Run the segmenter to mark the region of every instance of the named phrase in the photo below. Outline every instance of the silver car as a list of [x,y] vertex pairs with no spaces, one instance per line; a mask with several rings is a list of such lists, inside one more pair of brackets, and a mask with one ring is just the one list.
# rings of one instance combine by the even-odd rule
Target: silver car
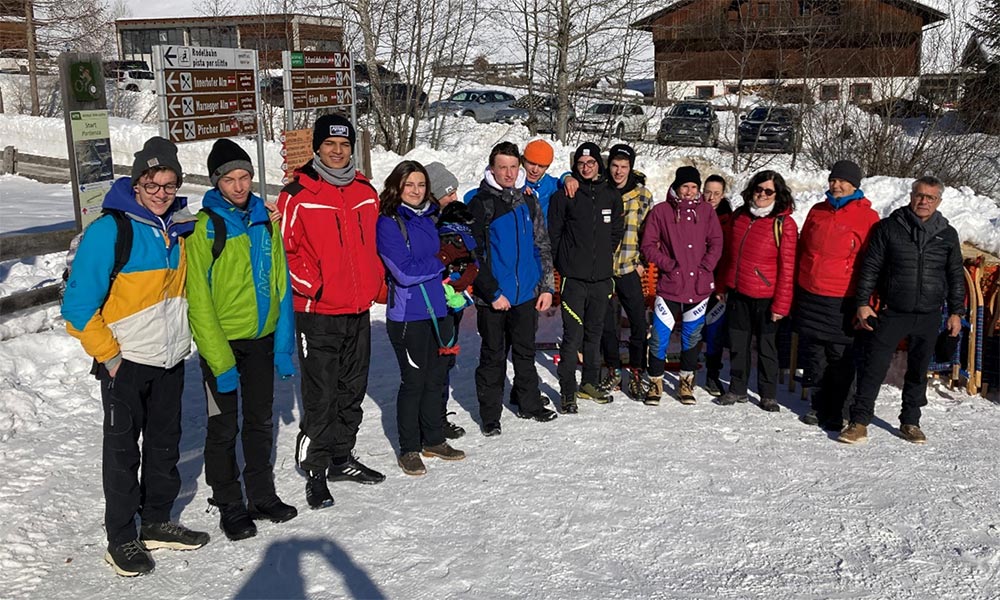
[[630,138],[640,140],[645,136],[647,117],[642,107],[636,104],[630,104],[601,102],[592,105],[582,114],[578,116],[576,123],[577,129],[581,131],[595,133],[619,139],[626,139]]
[[431,116],[448,115],[471,116],[478,122],[484,123],[497,121],[497,111],[507,108],[515,101],[515,96],[499,90],[479,89],[481,90],[463,90],[453,94],[450,98],[432,103],[428,108],[428,112]]
[[[558,100],[553,96],[542,96],[533,94],[523,96],[513,103],[510,108],[502,109],[497,112],[497,121],[507,123],[522,123],[527,126],[535,125],[537,132],[555,132],[557,128]],[[573,107],[569,105],[568,116],[568,129],[574,129],[576,116]]]

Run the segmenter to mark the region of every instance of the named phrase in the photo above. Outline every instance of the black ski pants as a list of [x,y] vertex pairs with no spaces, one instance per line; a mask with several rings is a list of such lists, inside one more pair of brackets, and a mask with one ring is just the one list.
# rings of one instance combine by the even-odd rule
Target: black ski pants
[[368,311],[359,314],[341,315],[326,315],[311,313],[296,313],[296,326],[299,338],[298,348],[302,379],[303,415],[300,424],[301,433],[296,454],[303,469],[311,471],[326,470],[332,460],[338,464],[347,460],[356,443],[356,437],[363,417],[362,404],[367,388],[371,349],[370,315]]
[[477,306],[477,323],[481,341],[480,357],[475,376],[478,400],[480,407],[480,417],[483,424],[500,421],[506,366],[507,346],[509,342],[514,371],[514,376],[511,394],[512,402],[516,401],[522,411],[529,413],[537,412],[542,407],[535,361],[535,334],[539,315],[535,308],[535,300],[530,300],[504,311],[498,311],[489,306]]
[[[172,507],[182,484],[177,467],[181,434],[181,402],[184,378],[184,361],[168,369],[122,360],[115,377],[111,378],[102,364],[98,370],[104,411],[102,476],[105,499],[105,526],[109,544],[118,545],[137,539],[135,517],[138,512],[143,522],[169,522]],[[139,444],[140,434],[142,438],[141,451]]]
[[581,384],[591,383],[596,386],[599,382],[601,362],[600,347],[605,318],[613,285],[612,278],[594,282],[564,277],[562,281],[561,300],[561,313],[563,328],[563,338],[560,347],[560,362],[557,370],[560,386],[560,392],[563,397],[573,397],[577,390],[576,372],[577,368],[577,355],[582,347],[583,361]]
[[[397,428],[400,454],[419,451],[424,447],[440,444],[444,441],[440,408],[442,389],[446,387],[449,357],[439,354],[439,344],[431,319],[421,321],[399,322],[387,320],[386,325],[388,336],[397,358],[401,376],[400,386],[397,395]],[[451,320],[450,315],[438,321]],[[448,337],[442,332],[442,338]]]
[[779,365],[776,339],[779,323],[771,320],[772,299],[755,299],[736,292],[729,292],[727,299],[727,312],[730,344],[730,392],[739,395],[746,395],[750,368],[752,338],[756,337],[757,361],[757,387],[761,398],[776,398],[777,378]]
[[807,337],[801,337],[799,341],[799,356],[804,375],[804,385],[808,381],[813,383],[814,389],[811,399],[811,407],[816,413],[821,422],[840,422],[843,418],[844,409],[855,381],[856,363],[862,349],[859,343],[850,344]]
[[[237,462],[236,447],[237,435],[241,438],[244,459],[243,478],[247,499],[256,504],[275,498],[272,461],[273,440],[274,336],[270,335],[259,339],[233,340],[229,343],[236,360],[236,367],[240,377],[239,394],[235,391],[223,394],[218,392],[216,379],[204,358],[200,359],[207,400],[208,420],[204,452],[206,481],[213,491],[213,499],[220,504],[243,502],[243,491],[239,482],[240,472]],[[240,399],[242,399],[242,429],[239,421]]]
[[629,322],[629,334],[628,345],[629,367],[633,369],[644,369],[647,350],[647,339],[648,331],[645,300],[643,293],[642,282],[637,272],[634,271],[623,276],[614,278],[614,286],[615,296],[610,300],[605,319],[601,342],[604,361],[609,368],[618,369],[622,366],[619,343],[620,313],[624,309]]

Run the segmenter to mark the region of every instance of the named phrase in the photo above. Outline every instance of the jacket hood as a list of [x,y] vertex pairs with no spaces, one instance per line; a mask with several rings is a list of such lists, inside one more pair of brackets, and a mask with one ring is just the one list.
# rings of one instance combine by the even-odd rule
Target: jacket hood
[[266,222],[270,217],[262,199],[255,194],[251,193],[248,199],[247,209],[240,209],[225,199],[217,188],[213,188],[204,195],[202,204],[204,208],[212,209],[219,214],[224,216],[231,215],[235,218],[239,218],[244,213],[249,215],[249,224],[257,224]]
[[629,174],[627,179],[623,187],[617,190],[623,195],[624,195],[630,192],[640,185],[645,186],[646,176],[641,172],[633,170]]
[[123,211],[139,221],[161,229],[174,228],[178,235],[190,233],[194,227],[195,218],[187,209],[187,198],[183,196],[177,196],[163,217],[158,217],[140,203],[136,197],[130,177],[123,177],[116,180],[102,202],[102,208]]
[[668,189],[666,200],[677,208],[692,208],[704,201],[701,195],[692,200],[684,200],[678,197],[674,189],[672,187]]
[[[496,180],[488,165],[484,170],[483,184],[481,184],[481,188],[485,186],[497,191],[502,191],[503,189]],[[523,167],[519,167],[517,178],[514,185],[515,190],[525,187],[527,181],[526,177],[526,173]]]

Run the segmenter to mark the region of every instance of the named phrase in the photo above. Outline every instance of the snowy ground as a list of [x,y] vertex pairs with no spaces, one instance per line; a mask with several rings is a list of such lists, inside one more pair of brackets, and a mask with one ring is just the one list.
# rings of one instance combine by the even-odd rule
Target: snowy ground
[[[993,402],[934,387],[922,422],[931,442],[920,448],[895,436],[900,376],[898,365],[880,395],[868,446],[840,446],[827,434],[796,419],[808,406],[782,386],[780,414],[765,413],[753,404],[719,408],[699,389],[697,406],[685,407],[671,400],[653,409],[620,397],[608,406],[583,405],[580,416],[563,416],[549,424],[521,421],[505,410],[503,436],[487,439],[479,434],[473,377],[479,345],[471,312],[465,318],[452,407],[469,434],[455,444],[470,454],[462,463],[428,462],[428,476],[413,480],[395,467],[395,395],[399,374],[384,329],[381,306],[373,311],[373,361],[358,449],[361,459],[389,476],[380,486],[333,485],[336,507],[316,512],[305,509],[302,479],[291,458],[300,410],[297,381],[279,383],[276,391],[277,491],[303,512],[284,525],[262,524],[257,538],[231,544],[217,528],[218,514],[205,513],[210,492],[202,477],[205,411],[196,356],[188,359],[181,469],[184,485],[174,511],[184,524],[212,532],[212,544],[191,553],[156,552],[157,572],[135,580],[118,579],[104,563],[100,471],[101,412],[98,385],[87,373],[90,363],[53,308],[0,318],[0,514],[0,596],[16,598],[221,597],[498,598],[1000,598],[1000,471],[995,467],[1000,413]],[[0,232],[46,229],[71,219],[69,188],[0,176]],[[465,189],[475,184],[491,144],[506,136],[525,136],[523,129],[481,125],[437,151],[422,147],[407,157],[453,165]],[[948,188],[942,210],[966,238],[995,251],[1000,250],[1000,208],[972,190]],[[55,153],[66,144],[60,122],[0,116],[0,140]],[[0,296],[47,282],[63,271],[61,254],[0,263]],[[663,197],[672,169],[684,161],[716,162],[711,154],[675,155],[639,158],[657,198]],[[882,216],[906,201],[907,180],[878,177],[865,180],[864,187]],[[800,221],[825,188],[824,173],[788,171],[799,205],[795,218]],[[153,128],[125,122],[113,124],[116,162],[124,162]],[[550,354],[538,353],[543,394],[556,396],[557,382]],[[183,145],[181,162],[200,170],[210,145]],[[380,153],[374,158],[377,185],[399,157]],[[539,340],[555,341],[560,324],[557,317],[543,319]],[[730,174],[743,185],[746,174]]]

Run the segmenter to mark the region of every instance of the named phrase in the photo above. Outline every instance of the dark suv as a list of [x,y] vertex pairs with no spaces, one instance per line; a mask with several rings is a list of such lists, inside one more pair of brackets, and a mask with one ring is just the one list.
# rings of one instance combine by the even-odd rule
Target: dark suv
[[681,102],[674,105],[663,118],[656,138],[658,144],[685,146],[693,145],[710,146],[717,146],[719,135],[719,121],[714,109],[710,104],[703,102]]
[[780,107],[768,107],[760,106],[751,110],[749,114],[740,117],[740,123],[738,127],[737,146],[740,152],[767,150],[790,153],[795,149],[798,141],[798,121],[796,112],[790,108]]

